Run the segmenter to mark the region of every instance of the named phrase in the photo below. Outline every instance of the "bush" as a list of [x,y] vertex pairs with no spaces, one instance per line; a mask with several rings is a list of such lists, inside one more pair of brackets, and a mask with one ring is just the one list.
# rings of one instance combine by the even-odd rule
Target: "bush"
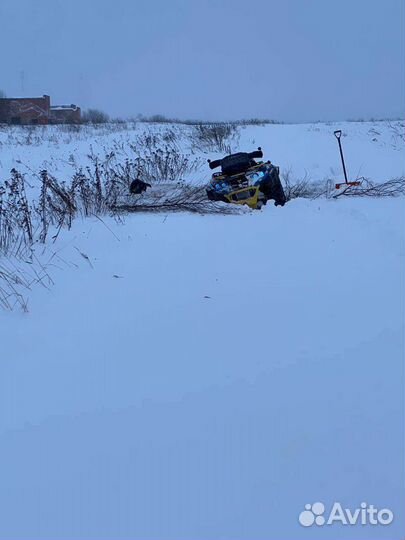
[[201,150],[221,152],[229,154],[232,152],[231,143],[234,138],[238,136],[239,133],[238,128],[234,123],[219,123],[217,124],[201,124],[194,126],[191,138],[193,147]]
[[92,108],[87,110],[82,113],[82,122],[87,123],[100,124],[107,123],[111,120],[108,114],[98,109],[92,109]]

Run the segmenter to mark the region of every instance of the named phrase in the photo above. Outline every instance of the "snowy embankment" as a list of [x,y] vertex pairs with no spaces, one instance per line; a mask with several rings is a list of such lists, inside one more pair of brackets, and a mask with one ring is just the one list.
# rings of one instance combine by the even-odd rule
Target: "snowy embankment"
[[[294,200],[281,209],[268,204],[263,210],[234,216],[202,216],[185,214],[131,215],[121,224],[109,218],[78,220],[49,245],[43,257],[53,257],[48,269],[55,283],[49,290],[36,286],[29,297],[30,314],[0,312],[1,355],[0,368],[0,423],[1,429],[0,538],[60,538],[287,539],[402,539],[405,527],[404,462],[404,397],[405,199],[384,199]],[[329,127],[319,125],[320,133],[299,125],[308,138],[306,153],[300,135],[286,136],[284,149],[270,130],[294,129],[292,125],[242,129],[240,149],[248,143],[269,147],[269,154],[288,156],[296,174],[311,163],[322,179],[338,174],[339,158]],[[396,518],[390,526],[328,526],[305,529],[297,521],[305,504],[317,501],[357,508],[362,502],[392,509]],[[403,175],[403,152],[386,145],[379,171],[391,166],[389,177]],[[313,150],[325,135],[332,138],[333,160],[324,150]],[[376,159],[372,140],[361,158],[366,164]],[[304,164],[292,161],[300,154],[307,156]],[[370,168],[360,173],[372,177]],[[272,160],[282,166],[281,157]]]

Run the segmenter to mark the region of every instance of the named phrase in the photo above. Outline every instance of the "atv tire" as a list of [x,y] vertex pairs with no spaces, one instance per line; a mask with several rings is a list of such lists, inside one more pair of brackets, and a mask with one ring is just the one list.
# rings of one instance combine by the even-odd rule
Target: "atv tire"
[[229,202],[223,195],[215,193],[214,191],[210,190],[207,189],[206,192],[208,200],[216,202]]
[[261,190],[264,194],[267,199],[271,199],[275,201],[275,206],[283,206],[286,202],[286,197],[280,179],[278,169],[279,168],[273,167],[269,174],[269,178],[267,182],[261,186]]

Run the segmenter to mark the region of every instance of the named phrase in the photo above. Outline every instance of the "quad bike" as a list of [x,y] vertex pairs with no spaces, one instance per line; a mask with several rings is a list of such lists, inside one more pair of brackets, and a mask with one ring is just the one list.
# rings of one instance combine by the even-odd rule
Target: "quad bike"
[[260,146],[257,151],[248,153],[242,152],[229,155],[219,160],[208,160],[210,169],[221,167],[221,172],[214,172],[210,182],[206,189],[207,195],[210,200],[238,204],[245,204],[254,209],[260,209],[270,199],[274,199],[276,207],[285,205],[286,199],[279,175],[279,168],[269,162],[256,162],[255,159],[264,157]]

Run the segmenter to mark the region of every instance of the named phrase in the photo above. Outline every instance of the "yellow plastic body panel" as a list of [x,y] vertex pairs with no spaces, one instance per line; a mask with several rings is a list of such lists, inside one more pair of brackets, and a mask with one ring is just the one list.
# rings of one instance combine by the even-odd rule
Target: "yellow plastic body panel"
[[232,192],[225,196],[227,200],[231,203],[236,204],[240,204],[244,205],[245,204],[251,208],[255,209],[257,206],[259,198],[259,188],[256,186],[249,186]]

